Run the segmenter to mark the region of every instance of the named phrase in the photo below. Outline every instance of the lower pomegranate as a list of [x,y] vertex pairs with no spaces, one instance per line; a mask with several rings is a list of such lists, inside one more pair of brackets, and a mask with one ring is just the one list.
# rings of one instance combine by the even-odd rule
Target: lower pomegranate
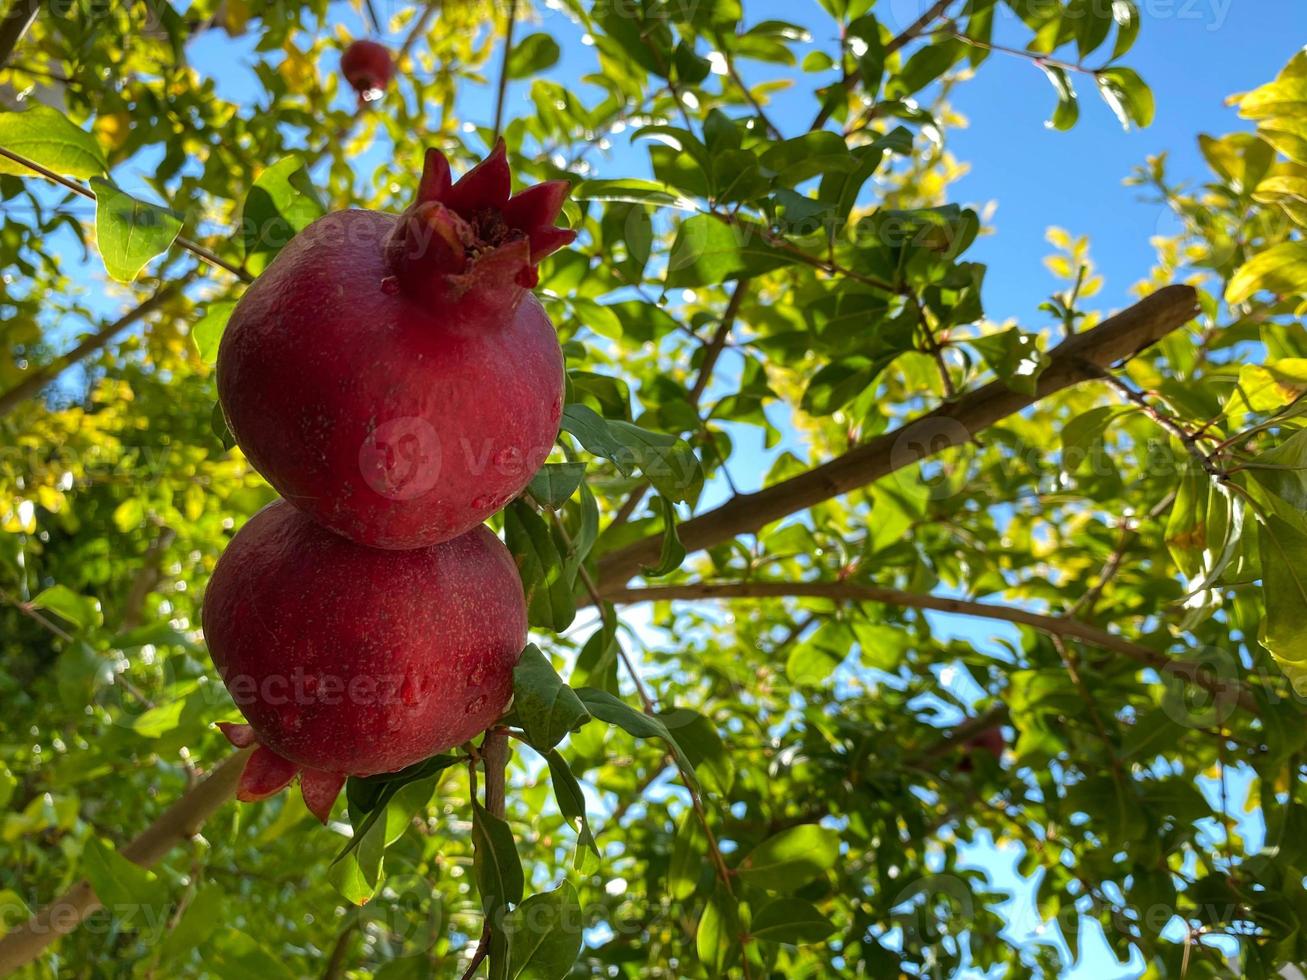
[[473,738],[500,718],[512,695],[512,672],[526,641],[526,609],[520,579],[506,547],[484,525],[442,544],[409,551],[384,551],[357,545],[324,529],[282,500],[256,514],[233,539],[214,570],[204,603],[203,625],[211,656],[248,725],[221,726],[236,746],[258,745],[241,778],[238,799],[262,799],[286,787],[298,772],[306,804],[324,822],[347,776],[392,772]]

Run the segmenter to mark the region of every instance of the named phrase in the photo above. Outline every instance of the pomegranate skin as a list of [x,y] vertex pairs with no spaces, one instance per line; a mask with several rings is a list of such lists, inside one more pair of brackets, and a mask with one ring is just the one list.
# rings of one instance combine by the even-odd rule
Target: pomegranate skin
[[[411,549],[450,539],[478,525],[521,492],[548,455],[560,427],[565,365],[555,330],[535,296],[511,282],[478,289],[491,295],[485,304],[474,294],[455,304],[416,299],[398,286],[383,245],[401,219],[386,213],[352,210],[325,215],[292,240],[242,297],[222,337],[217,364],[218,395],[232,433],[250,462],[283,496],[327,526],[357,542],[378,548]],[[515,292],[516,304],[506,311],[494,303]]]
[[366,40],[359,40],[351,43],[342,54],[340,66],[345,79],[364,101],[370,101],[378,97],[386,89],[394,74],[394,63],[390,50],[377,42]]
[[253,731],[252,736],[237,725],[228,734],[237,745],[256,743],[295,765],[264,787],[252,788],[245,798],[256,799],[284,786],[299,768],[328,787],[327,811],[343,777],[394,771],[465,742],[493,725],[511,700],[513,670],[527,639],[526,613],[520,578],[505,545],[485,526],[443,544],[399,554],[360,547],[326,530],[281,500],[255,514],[232,540],[215,568],[204,602],[203,627],[213,661]]

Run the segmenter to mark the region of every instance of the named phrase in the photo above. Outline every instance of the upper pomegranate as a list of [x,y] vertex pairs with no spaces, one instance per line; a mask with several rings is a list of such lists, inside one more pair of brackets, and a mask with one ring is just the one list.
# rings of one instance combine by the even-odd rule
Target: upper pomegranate
[[341,71],[347,81],[358,94],[361,101],[371,101],[380,98],[394,75],[394,63],[390,50],[379,43],[368,40],[359,40],[350,44],[341,56]]
[[406,550],[447,540],[474,527],[520,493],[548,455],[558,432],[564,393],[564,364],[555,329],[532,292],[540,259],[574,240],[575,232],[553,226],[569,190],[566,181],[547,181],[510,197],[511,175],[502,141],[492,154],[455,184],[443,153],[428,149],[416,201],[401,215],[353,209],[326,215],[296,236],[241,298],[222,338],[217,361],[218,395],[230,429],[249,460],[286,499],[328,527],[363,545]]
[[331,533],[281,500],[260,511],[235,535],[214,570],[203,604],[203,629],[213,660],[248,724],[222,726],[235,745],[259,744],[240,781],[240,799],[258,799],[281,790],[299,772],[306,803],[324,820],[346,777],[394,771],[472,739],[499,719],[513,695],[513,669],[526,642],[527,620],[521,582],[509,551],[486,526],[450,541],[397,554],[361,547]]

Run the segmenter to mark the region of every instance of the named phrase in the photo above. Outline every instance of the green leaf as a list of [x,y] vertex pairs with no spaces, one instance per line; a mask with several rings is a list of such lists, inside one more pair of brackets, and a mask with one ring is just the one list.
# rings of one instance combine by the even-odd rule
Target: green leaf
[[280,250],[297,234],[326,212],[300,157],[291,156],[282,159],[262,172],[249,190],[242,206],[241,235],[248,270],[255,275],[260,274]]
[[553,37],[545,33],[532,33],[515,44],[507,62],[507,71],[509,78],[520,79],[535,76],[556,64],[560,56],[560,47]]
[[1061,434],[1062,457],[1061,462],[1063,472],[1073,475],[1084,470],[1091,460],[1095,445],[1100,441],[1111,422],[1120,412],[1112,406],[1100,406],[1083,413],[1070,420],[1063,428]]
[[120,282],[132,282],[148,262],[168,250],[181,231],[182,219],[173,212],[157,205],[137,200],[102,178],[94,177],[89,181],[96,197],[96,242],[107,271],[111,277]]
[[556,508],[568,500],[579,486],[585,475],[586,468],[584,463],[576,462],[545,463],[532,479],[527,489],[535,500],[545,506]]
[[[22,112],[0,112],[0,146],[61,175],[84,179],[106,173],[108,166],[103,151],[93,135],[81,129],[55,108],[35,102]],[[33,171],[7,158],[0,157],[0,173],[32,177]]]
[[730,794],[735,775],[735,764],[720,735],[710,720],[698,712],[685,708],[677,708],[660,714],[662,720],[692,763],[696,772],[706,788],[723,796]]
[[573,622],[576,610],[571,583],[567,578],[563,558],[546,522],[535,510],[523,501],[517,499],[504,512],[505,542],[518,567],[528,606],[528,618],[531,625],[560,632]]
[[736,937],[739,932],[736,900],[719,885],[701,914],[696,932],[696,951],[699,961],[712,977],[724,975],[738,944]]
[[[844,139],[836,133],[826,130],[817,130],[795,138],[772,143],[759,159],[760,166],[781,186],[794,187],[806,180],[832,172],[852,171],[857,164]],[[718,225],[723,224],[716,219],[709,219]]]
[[1307,684],[1307,630],[1303,629],[1304,614],[1307,609],[1307,532],[1274,514],[1268,514],[1260,534],[1263,572],[1263,591],[1266,607],[1260,640],[1295,686]]
[[216,301],[208,304],[204,315],[192,328],[191,334],[202,361],[208,365],[216,362],[220,341],[232,313],[236,306],[236,301]]
[[508,980],[562,980],[569,975],[582,947],[583,922],[582,911],[576,891],[570,883],[564,882],[556,890],[530,896],[505,918],[504,929],[509,939]]
[[179,921],[168,932],[163,941],[161,949],[161,962],[166,963],[174,962],[193,950],[203,947],[218,928],[227,921],[224,898],[222,889],[216,885],[208,884],[200,887],[185,909]]
[[1113,0],[1111,7],[1112,16],[1117,25],[1117,38],[1113,49],[1112,60],[1119,59],[1132,49],[1140,31],[1141,21],[1139,9],[1134,0]]
[[384,856],[386,848],[399,839],[410,826],[414,815],[425,808],[435,790],[437,778],[432,776],[405,784],[387,796],[385,803],[376,807],[357,826],[353,837],[327,868],[327,878],[346,899],[361,906],[373,897],[384,879]]
[[668,891],[673,900],[684,901],[688,899],[697,891],[708,852],[708,841],[697,814],[691,807],[685,811],[676,830],[668,874]]
[[1033,396],[1037,390],[1038,379],[1050,362],[1048,357],[1040,348],[1040,339],[1037,335],[1024,333],[1015,327],[996,334],[970,339],[970,343],[979,350],[987,363],[999,378],[1012,390]]
[[575,692],[562,681],[545,655],[533,644],[528,644],[514,670],[514,709],[531,745],[543,752],[553,748],[570,732],[591,720],[590,715]]
[[599,851],[587,819],[584,793],[572,770],[556,749],[551,749],[544,754],[549,767],[556,801],[565,820],[578,833],[578,850],[576,865],[579,871],[582,864],[581,848],[587,848],[598,858]]
[[664,184],[633,178],[617,179],[597,179],[580,182],[571,192],[571,198],[576,201],[616,202],[678,208],[682,210],[698,211],[694,202],[670,192]]
[[896,350],[873,357],[853,356],[825,365],[809,381],[801,400],[801,408],[810,414],[824,416],[833,414],[863,393],[876,379],[900,355]]
[[680,568],[685,559],[687,552],[676,531],[677,519],[674,505],[666,496],[659,496],[658,508],[661,513],[663,525],[662,543],[658,562],[653,566],[643,568],[641,573],[650,578],[666,575]]
[[833,867],[839,855],[839,836],[837,832],[815,825],[804,825],[783,831],[763,842],[748,855],[738,869],[739,877],[751,885],[773,891],[792,892]]
[[757,275],[793,263],[793,258],[770,244],[764,230],[756,225],[744,222],[729,223],[710,215],[697,215],[683,222],[679,227],[669,255],[665,283],[667,288],[714,286],[742,277]]
[[473,813],[472,840],[474,848],[474,872],[485,915],[496,923],[502,910],[521,901],[524,888],[523,872],[511,829],[506,821],[493,815],[478,802],[473,801]]
[[1063,68],[1040,63],[1039,67],[1043,70],[1056,91],[1058,98],[1057,105],[1047,125],[1060,131],[1067,131],[1074,127],[1079,117],[1079,107],[1078,98],[1068,72]]
[[1260,291],[1265,291],[1281,296],[1291,297],[1307,295],[1307,242],[1292,241],[1282,243],[1258,254],[1242,266],[1231,279],[1226,291],[1226,302],[1232,305],[1244,302]]
[[32,607],[54,613],[79,630],[91,630],[101,627],[104,621],[99,599],[79,594],[63,585],[55,585],[44,590],[31,600]]
[[693,765],[688,756],[661,719],[638,711],[610,693],[593,688],[586,687],[577,689],[578,696],[594,718],[616,725],[635,737],[642,738],[657,738],[665,741],[684,769],[683,774],[695,790],[699,788]]
[[1095,75],[1101,95],[1127,130],[1132,123],[1142,129],[1151,125],[1155,114],[1155,102],[1153,94],[1137,73],[1128,68],[1116,67],[1102,70]]
[[893,98],[904,98],[917,92],[939,78],[967,54],[967,47],[956,39],[948,38],[918,49],[911,57],[898,74],[891,78],[886,88],[886,93]]
[[106,909],[117,918],[128,920],[141,911],[151,909],[161,913],[168,903],[168,887],[150,871],[133,863],[99,838],[92,836],[87,842],[82,854],[82,871]]
[[803,900],[791,898],[779,898],[760,909],[752,918],[749,932],[755,939],[797,945],[821,943],[836,931],[836,926],[812,904]]
[[695,502],[702,489],[704,477],[700,462],[689,444],[673,435],[653,432],[622,420],[605,420],[586,405],[568,404],[563,411],[562,428],[576,437],[588,452],[609,459],[624,476],[631,476],[641,471],[659,493],[675,502]]

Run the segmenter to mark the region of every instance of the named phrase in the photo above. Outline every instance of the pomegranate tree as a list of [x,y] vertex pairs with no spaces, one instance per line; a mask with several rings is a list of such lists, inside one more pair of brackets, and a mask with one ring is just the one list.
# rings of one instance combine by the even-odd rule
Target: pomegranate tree
[[222,726],[235,745],[259,744],[243,773],[238,796],[244,800],[261,799],[281,790],[299,773],[305,802],[324,821],[346,777],[394,771],[472,739],[500,717],[512,696],[513,670],[526,640],[526,611],[519,574],[504,544],[484,525],[441,544],[397,553],[362,547],[328,531],[282,500],[257,513],[232,540],[217,565],[204,600],[203,625],[212,659],[248,724]]
[[566,181],[543,182],[511,196],[511,175],[502,141],[489,157],[455,183],[443,153],[428,149],[416,201],[401,215],[354,209],[325,215],[296,236],[241,298],[221,341],[217,364],[218,393],[231,432],[250,461],[286,499],[330,528],[361,544],[390,549],[418,548],[447,540],[472,529],[522,491],[549,453],[559,429],[564,390],[564,364],[554,327],[532,292],[539,260],[573,240],[575,232],[553,226],[569,191]]

